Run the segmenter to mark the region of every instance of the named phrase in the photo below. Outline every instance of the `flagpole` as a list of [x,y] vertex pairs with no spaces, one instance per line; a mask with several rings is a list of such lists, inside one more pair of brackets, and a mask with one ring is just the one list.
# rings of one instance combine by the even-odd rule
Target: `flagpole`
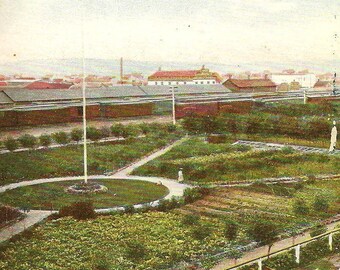
[[85,64],[85,42],[84,21],[84,4],[83,2],[82,13],[82,26],[81,24],[82,29],[81,34],[82,32],[82,89],[83,109],[83,146],[84,166],[84,181],[86,185],[88,181],[88,173],[87,168],[88,170],[87,161],[87,133],[86,126],[87,128],[86,117],[86,99],[85,70],[86,69]]

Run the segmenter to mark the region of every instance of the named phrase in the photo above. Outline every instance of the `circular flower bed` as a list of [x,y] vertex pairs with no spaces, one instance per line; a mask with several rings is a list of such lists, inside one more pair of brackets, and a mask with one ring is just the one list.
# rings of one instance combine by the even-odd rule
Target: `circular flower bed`
[[70,186],[64,190],[68,193],[75,194],[80,194],[99,193],[104,193],[108,191],[108,188],[103,185],[94,182],[92,183],[88,183],[83,182]]

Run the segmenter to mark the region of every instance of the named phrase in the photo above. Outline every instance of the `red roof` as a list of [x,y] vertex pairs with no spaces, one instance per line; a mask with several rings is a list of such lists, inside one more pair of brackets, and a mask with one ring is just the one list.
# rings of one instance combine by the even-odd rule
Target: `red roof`
[[7,82],[3,81],[0,81],[0,86],[7,86]]
[[276,87],[276,84],[270,80],[268,79],[243,79],[245,80],[239,79],[230,79],[226,80],[228,81],[240,88],[245,88],[264,87]]
[[60,83],[48,82],[40,81],[36,81],[34,82],[29,84],[25,86],[25,88],[30,89],[66,89],[71,88],[69,87],[73,85],[70,83]]
[[177,71],[158,71],[151,75],[149,78],[159,78],[184,77],[195,77],[198,71],[196,70],[179,70]]

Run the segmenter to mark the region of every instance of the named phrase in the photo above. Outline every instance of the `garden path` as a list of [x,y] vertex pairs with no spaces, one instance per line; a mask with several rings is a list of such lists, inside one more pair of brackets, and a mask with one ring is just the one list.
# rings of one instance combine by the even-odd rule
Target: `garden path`
[[304,146],[296,145],[272,143],[254,141],[239,140],[233,144],[250,146],[256,149],[263,150],[277,150],[281,149],[285,147],[290,147],[294,149],[295,150],[304,152],[308,153],[312,153],[333,154],[340,154],[340,150],[334,150],[333,152],[329,152],[329,150],[324,148],[320,148]]
[[[279,241],[275,242],[271,249],[271,253],[287,248],[288,248],[294,244],[298,244],[307,240],[311,239],[310,234],[309,236],[309,231],[306,231],[306,232],[294,238],[294,237],[287,238]],[[263,256],[266,256],[268,252],[268,246],[262,246],[255,249],[245,253],[243,257],[237,260],[237,265],[250,261]],[[225,259],[212,268],[210,269],[213,270],[223,270],[231,268],[236,265],[235,264],[235,260],[233,259]],[[340,221],[338,221],[327,225],[328,232],[336,228],[340,223]]]
[[[144,157],[138,161],[109,175],[95,175],[89,176],[89,179],[114,179],[137,180],[155,183],[160,183],[169,189],[169,193],[162,199],[169,199],[174,196],[183,196],[184,190],[192,186],[182,183],[180,183],[175,180],[158,177],[134,176],[129,175],[133,170],[158,157],[164,154],[188,138],[183,138],[149,155]],[[12,225],[5,228],[0,231],[0,243],[7,240],[13,236],[24,231],[27,228],[41,221],[53,213],[53,211],[35,210],[31,210],[24,219]],[[63,177],[39,179],[9,184],[4,186],[0,186],[0,193],[4,192],[8,190],[26,186],[41,184],[45,183],[65,181],[79,180],[83,179],[83,176],[78,176],[74,177]],[[124,207],[112,207],[114,208],[97,209],[96,212],[107,212],[115,210],[122,210]],[[152,206],[157,206],[160,200],[158,200],[148,203]],[[138,204],[134,207],[139,208],[143,206],[142,204]]]

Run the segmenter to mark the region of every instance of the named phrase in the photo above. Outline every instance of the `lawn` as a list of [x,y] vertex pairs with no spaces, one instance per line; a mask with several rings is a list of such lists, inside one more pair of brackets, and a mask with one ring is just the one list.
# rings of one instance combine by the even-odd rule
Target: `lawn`
[[[81,145],[77,146],[69,146],[60,148],[28,151],[29,152],[7,153],[0,156],[0,185],[34,179],[64,176],[73,176],[83,174],[83,150]],[[148,136],[144,138],[134,139],[119,143],[92,144],[88,146],[88,163],[89,173],[93,175],[102,174],[107,171],[112,171],[125,166],[151,152],[170,143],[174,139],[178,138],[178,135],[169,133],[168,135],[160,136]]]
[[104,208],[150,202],[162,198],[168,194],[168,189],[164,186],[144,181],[128,180],[107,179],[103,180],[97,180],[94,182],[105,185],[108,189],[108,192],[103,193],[83,195],[79,194],[72,194],[65,192],[66,188],[80,181],[68,181],[42,184],[23,187],[18,188],[1,193],[0,202],[1,203],[17,207],[27,207],[31,209],[59,209],[63,206],[79,201],[92,201],[96,209],[97,208]]
[[256,151],[252,150],[248,147],[233,145],[229,142],[218,144],[208,144],[201,138],[191,138],[191,139],[175,147],[163,156],[156,159],[135,170],[133,174],[160,176],[176,179],[179,168],[183,168],[185,181],[192,183],[202,184],[223,183],[253,179],[293,176],[299,176],[317,174],[335,174],[340,172],[340,155],[335,156],[316,154],[307,154],[302,152],[282,150],[266,151]]

